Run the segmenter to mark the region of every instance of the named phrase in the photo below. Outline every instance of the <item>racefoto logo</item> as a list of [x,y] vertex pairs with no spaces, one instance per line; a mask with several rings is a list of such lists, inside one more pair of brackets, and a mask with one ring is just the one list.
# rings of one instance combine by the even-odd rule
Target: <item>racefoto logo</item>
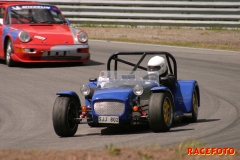
[[187,148],[187,154],[190,155],[194,155],[192,156],[199,155],[204,155],[208,156],[209,155],[235,155],[235,149],[233,148]]

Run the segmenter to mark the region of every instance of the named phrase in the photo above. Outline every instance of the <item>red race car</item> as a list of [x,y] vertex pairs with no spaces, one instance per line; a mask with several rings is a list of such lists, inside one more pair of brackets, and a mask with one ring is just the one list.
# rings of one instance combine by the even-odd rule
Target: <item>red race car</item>
[[16,1],[2,1],[0,4],[0,59],[6,60],[6,64],[11,67],[14,66],[15,62],[25,62],[23,63],[35,62],[88,62],[90,59],[88,40],[87,34],[82,30],[71,26],[69,20],[65,19],[61,13],[60,9],[55,6],[46,4],[42,4],[38,2]]

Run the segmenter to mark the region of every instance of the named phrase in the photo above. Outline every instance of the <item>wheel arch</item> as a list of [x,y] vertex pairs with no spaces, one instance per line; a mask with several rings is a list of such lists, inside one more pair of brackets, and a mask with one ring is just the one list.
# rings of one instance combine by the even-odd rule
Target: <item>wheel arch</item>
[[194,92],[194,90],[196,90],[198,101],[199,103],[200,101],[200,90],[198,84],[199,83],[195,80],[178,80],[174,90],[173,93],[175,99],[174,99],[177,110],[181,110],[183,113],[187,113],[191,112],[192,104],[192,96]]
[[171,91],[168,87],[155,87],[150,90],[150,95],[153,93],[166,93],[167,92],[171,95],[173,106],[174,112],[176,110],[175,105],[174,99],[173,95]]
[[56,93],[56,95],[68,97],[74,97],[78,102],[81,107],[81,102],[79,97],[76,92],[72,91],[60,91]]

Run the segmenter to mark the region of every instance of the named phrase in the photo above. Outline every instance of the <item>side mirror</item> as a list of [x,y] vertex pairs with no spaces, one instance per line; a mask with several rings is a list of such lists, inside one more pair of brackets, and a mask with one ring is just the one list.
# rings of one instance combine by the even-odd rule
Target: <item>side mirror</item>
[[68,25],[70,25],[70,20],[66,18],[65,19]]

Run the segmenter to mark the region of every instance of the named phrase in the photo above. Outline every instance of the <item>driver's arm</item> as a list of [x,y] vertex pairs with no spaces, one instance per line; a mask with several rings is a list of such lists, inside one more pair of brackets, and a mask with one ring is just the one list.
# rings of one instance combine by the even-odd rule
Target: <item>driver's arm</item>
[[169,74],[164,77],[160,77],[160,84],[166,86],[171,89],[174,89],[175,84],[176,80],[176,78],[173,74]]

